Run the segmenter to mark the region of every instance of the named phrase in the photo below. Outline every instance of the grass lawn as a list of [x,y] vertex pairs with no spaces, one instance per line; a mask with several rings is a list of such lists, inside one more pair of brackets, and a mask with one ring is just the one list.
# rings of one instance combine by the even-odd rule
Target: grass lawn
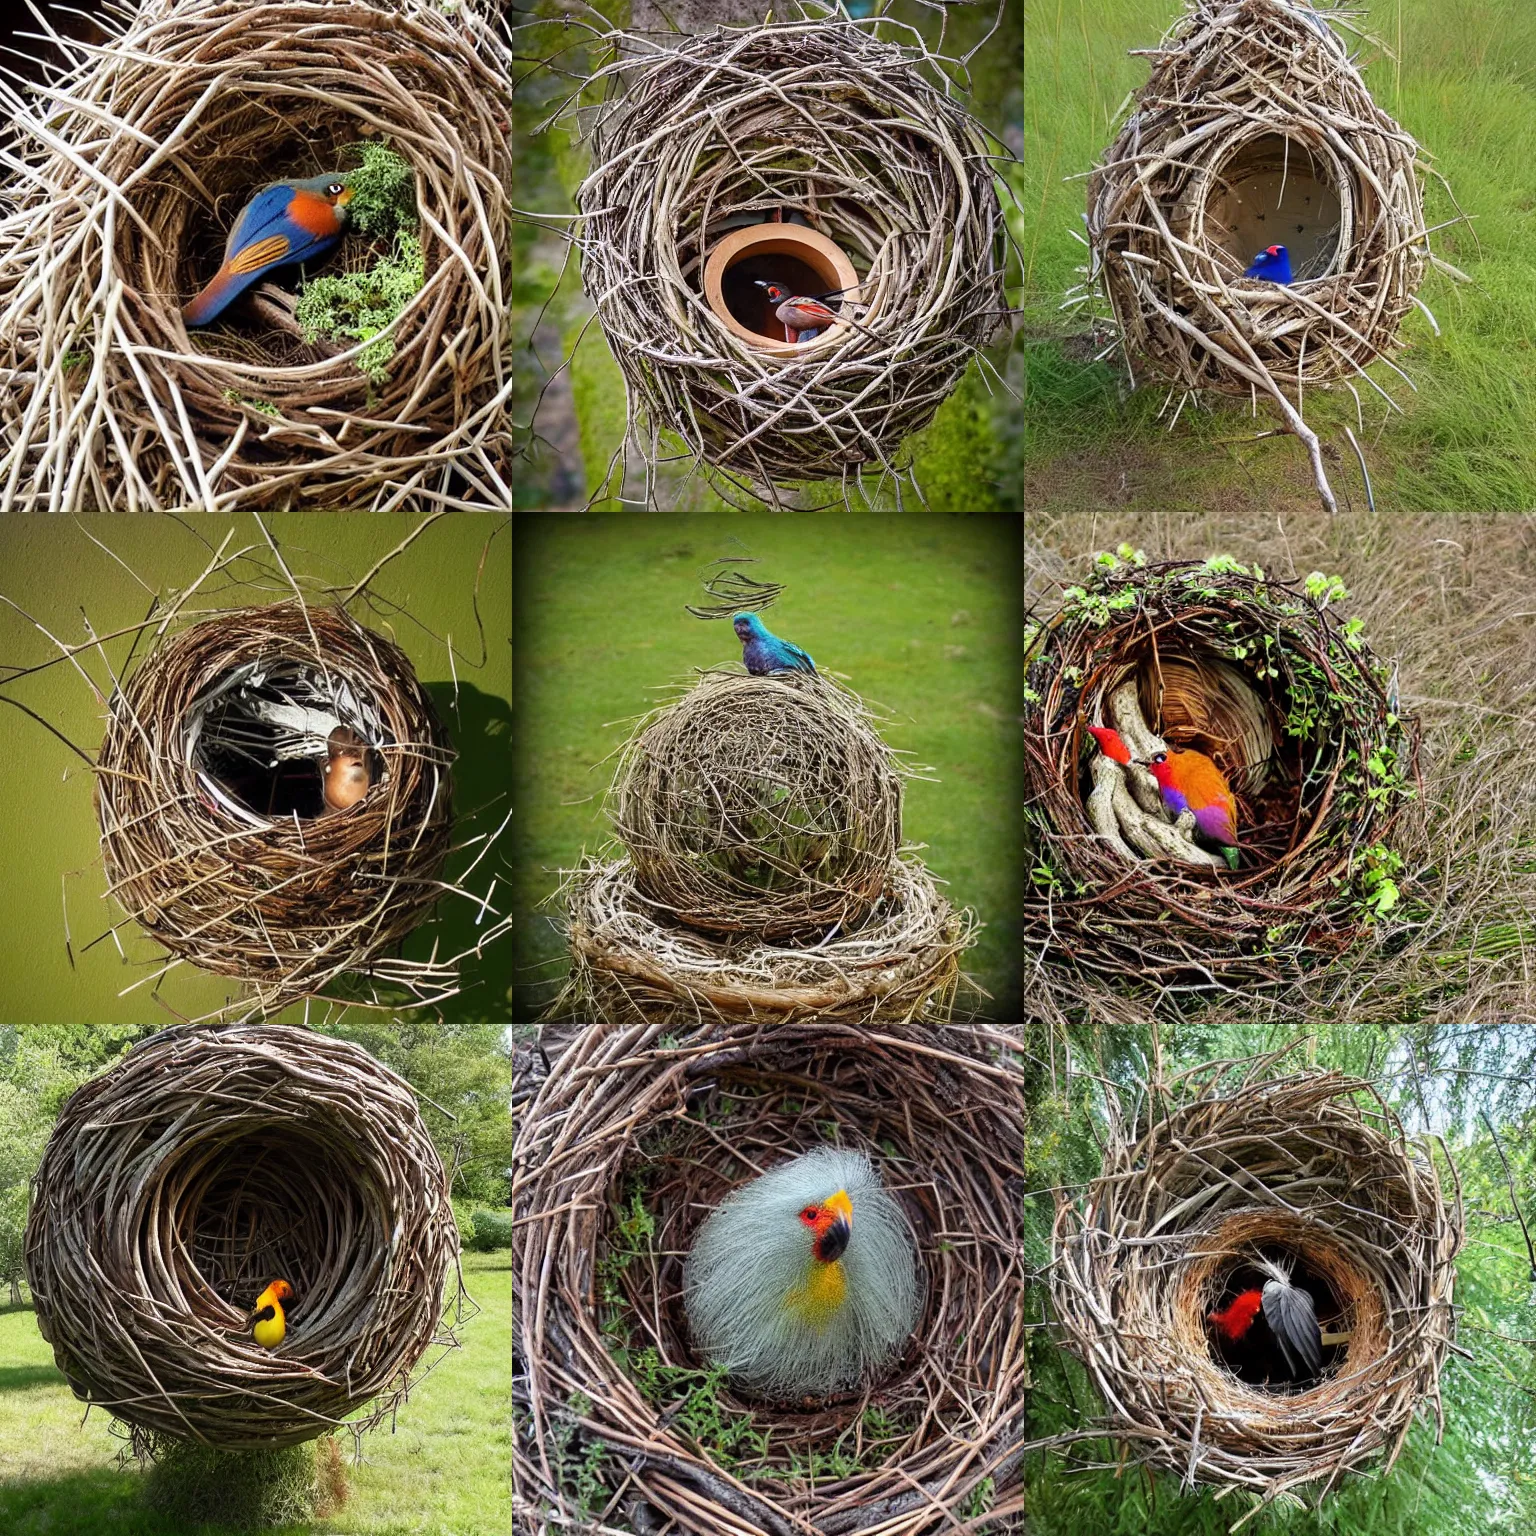
[[[1361,0],[1368,31],[1390,46],[1400,63],[1368,47],[1366,79],[1377,99],[1431,153],[1472,222],[1434,236],[1435,250],[1474,279],[1469,286],[1432,273],[1420,295],[1440,323],[1441,336],[1416,312],[1404,328],[1409,347],[1400,361],[1418,387],[1390,389],[1405,414],[1392,415],[1370,388],[1360,389],[1365,405],[1364,445],[1379,506],[1423,510],[1503,511],[1536,507],[1536,7],[1527,0]],[[1027,391],[1026,507],[1065,512],[1086,505],[1276,509],[1314,498],[1301,446],[1293,438],[1241,441],[1278,420],[1262,406],[1254,423],[1244,402],[1184,414],[1172,434],[1156,418],[1166,392],[1154,384],[1125,396],[1121,373],[1086,360],[1071,338],[1084,324],[1058,308],[1088,254],[1080,240],[1087,185],[1066,178],[1087,171],[1112,138],[1123,101],[1147,80],[1147,60],[1127,57],[1127,49],[1151,47],[1180,13],[1180,0],[1044,0],[1031,9],[1026,30],[1024,224]],[[1335,398],[1309,394],[1305,403],[1311,425],[1343,452],[1329,467],[1336,493],[1361,507],[1364,490],[1340,429],[1354,420],[1354,400],[1343,390]],[[1455,216],[1445,192],[1430,185],[1428,223]]]
[[578,519],[530,516],[517,523],[515,590],[514,802],[519,808],[514,847],[518,1019],[530,1019],[564,971],[564,943],[549,914],[535,909],[584,850],[595,851],[610,834],[601,803],[612,772],[604,760],[625,739],[626,722],[658,703],[658,693],[700,667],[740,662],[741,646],[725,622],[699,622],[682,605],[704,601],[697,576],[710,561],[725,555],[761,557],[749,574],[788,586],[766,617],[770,628],[807,649],[886,718],[885,739],[931,767],[938,782],[912,781],[906,790],[904,831],[956,904],[972,906],[987,925],[966,964],[992,994],[991,1016],[1016,1020],[1020,995],[1021,809],[1020,673],[1021,559],[1018,519],[913,515],[877,523],[855,515],[825,514],[815,518],[593,515]]
[[[282,1528],[285,1536],[321,1531],[339,1536],[504,1536],[510,1525],[510,1254],[465,1254],[465,1285],[480,1310],[462,1331],[463,1348],[448,1355],[401,1407],[394,1434],[383,1428],[365,1439],[363,1466],[349,1469],[351,1498],[332,1519]],[[0,1308],[0,1528],[10,1536],[73,1536],[108,1531],[120,1536],[191,1536],[225,1527],[177,1525],[141,1505],[138,1471],[119,1471],[111,1464],[120,1446],[108,1433],[108,1417],[95,1411],[81,1424],[83,1409],[53,1365],[51,1350],[39,1335],[31,1306]]]

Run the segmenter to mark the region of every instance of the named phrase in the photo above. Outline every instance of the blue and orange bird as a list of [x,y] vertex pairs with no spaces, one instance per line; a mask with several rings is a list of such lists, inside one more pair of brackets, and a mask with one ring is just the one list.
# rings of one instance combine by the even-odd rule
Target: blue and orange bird
[[1292,268],[1287,248],[1282,245],[1271,245],[1256,255],[1244,273],[1244,277],[1262,279],[1285,285],[1291,284],[1293,280]]
[[812,657],[801,648],[771,633],[757,614],[744,612],[735,615],[732,622],[736,635],[743,641],[743,660],[749,674],[759,676],[788,671],[800,671],[814,674],[816,670]]
[[181,310],[187,326],[205,326],[217,317],[243,292],[272,270],[323,257],[338,244],[346,230],[353,187],[345,173],[329,173],[305,179],[275,183],[260,189],[242,211],[229,235],[220,269],[202,291]]
[[1217,845],[1231,870],[1238,870],[1237,809],[1235,799],[1225,777],[1211,758],[1197,751],[1173,749],[1152,755],[1147,765],[1158,783],[1163,803],[1175,818],[1187,811],[1194,816],[1197,831],[1207,840]]

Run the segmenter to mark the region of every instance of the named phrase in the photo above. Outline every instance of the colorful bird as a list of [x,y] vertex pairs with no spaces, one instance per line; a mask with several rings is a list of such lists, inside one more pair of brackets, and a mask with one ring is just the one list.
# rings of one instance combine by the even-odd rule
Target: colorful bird
[[1256,255],[1244,273],[1244,277],[1261,279],[1288,285],[1294,280],[1287,247],[1280,245],[1271,245]]
[[737,613],[733,619],[733,629],[743,643],[743,660],[749,674],[758,676],[787,671],[801,671],[815,674],[816,669],[812,657],[801,648],[772,634],[756,613]]
[[684,1302],[693,1335],[704,1355],[748,1389],[779,1400],[801,1399],[859,1385],[891,1358],[915,1326],[918,1301],[914,1237],[900,1205],[886,1190],[866,1156],[823,1146],[780,1165],[732,1192],[701,1226],[685,1265]]
[[1248,1288],[1239,1293],[1224,1310],[1209,1312],[1208,1319],[1228,1346],[1271,1379],[1277,1376],[1294,1383],[1317,1377],[1322,1367],[1323,1338],[1316,1316],[1314,1299],[1309,1292],[1293,1284],[1289,1272],[1274,1261],[1262,1257],[1255,1262],[1266,1278],[1261,1288]]
[[365,796],[371,784],[371,775],[368,765],[368,747],[363,738],[346,726],[338,726],[329,733],[327,740],[328,759],[323,772],[323,793],[327,807],[333,811],[345,810]]
[[775,316],[786,328],[788,338],[792,344],[811,339],[835,322],[839,321],[871,334],[865,327],[827,306],[821,299],[836,296],[846,290],[839,290],[817,297],[793,295],[781,285],[756,279],[755,284],[764,289],[770,303],[775,305]]
[[1173,749],[1152,755],[1147,766],[1157,781],[1164,805],[1175,818],[1188,811],[1193,815],[1197,830],[1207,841],[1217,844],[1232,871],[1238,869],[1237,809],[1235,799],[1224,775],[1209,757],[1197,751]]
[[253,1336],[256,1343],[267,1349],[274,1349],[282,1342],[286,1332],[286,1317],[281,1303],[293,1295],[292,1289],[288,1282],[278,1278],[265,1288],[257,1299],[254,1308],[247,1319],[247,1325],[253,1325]]
[[323,257],[332,250],[346,230],[354,187],[345,173],[330,173],[306,179],[280,182],[262,188],[243,209],[229,235],[220,269],[202,291],[183,308],[183,318],[188,326],[204,326],[219,316],[235,298],[273,269]]
[[1113,761],[1122,765],[1131,765],[1132,757],[1131,752],[1115,729],[1090,725],[1086,728],[1095,738],[1102,753]]

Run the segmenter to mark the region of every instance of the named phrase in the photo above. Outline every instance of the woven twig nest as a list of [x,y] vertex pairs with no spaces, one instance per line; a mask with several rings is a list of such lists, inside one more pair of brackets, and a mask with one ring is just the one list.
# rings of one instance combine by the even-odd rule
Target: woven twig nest
[[[407,1084],[358,1047],[302,1029],[275,1025],[162,1030],[72,1094],[59,1116],[33,1185],[26,1239],[27,1274],[41,1331],[75,1394],[137,1428],[229,1449],[273,1447],[313,1439],[370,1402],[371,1409],[348,1426],[358,1432],[391,1415],[406,1389],[408,1374],[431,1345],[457,1342],[444,1320],[445,1282],[458,1265],[458,1240],[445,1172]],[[245,1319],[259,1293],[276,1277],[293,1286],[286,1338],[271,1352],[255,1343]]]
[[[1071,991],[1078,970],[1178,987],[1262,985],[1290,981],[1347,948],[1383,908],[1382,888],[1397,866],[1392,835],[1418,780],[1419,727],[1399,714],[1392,671],[1365,645],[1358,621],[1340,619],[1331,606],[1343,589],[1319,576],[1291,584],[1228,560],[1141,565],[1105,555],[1087,586],[1067,589],[1060,609],[1031,634],[1027,656],[1025,726],[1026,825],[1034,873],[1026,897],[1025,937],[1039,974]],[[1114,725],[1113,706],[1129,686],[1146,720],[1173,747],[1203,751],[1226,774],[1237,801],[1242,854],[1238,872],[1165,858],[1130,857],[1096,829],[1089,815],[1096,747],[1086,725]]]
[[[291,0],[254,7],[242,0],[144,0],[114,43],[98,50],[60,43],[73,66],[34,99],[15,101],[20,163],[0,243],[0,510],[219,510],[271,505],[505,506],[510,504],[510,54],[475,0],[450,8],[417,0]],[[217,270],[227,229],[252,193],[264,183],[340,169],[347,145],[386,141],[412,166],[427,282],[400,315],[385,383],[360,368],[361,342],[316,349],[258,317],[188,332],[179,309]],[[349,236],[338,260],[357,267],[373,257]]]
[[[402,650],[337,609],[312,608],[296,600],[208,617],[157,643],[114,696],[97,765],[96,803],[110,895],[173,955],[251,985],[255,1012],[271,1012],[355,970],[422,994],[447,979],[442,966],[390,957],[388,952],[421,922],[445,890],[438,878],[451,843],[451,752],[429,698]],[[326,806],[320,772],[333,719],[365,740],[373,782],[363,797],[344,810]]]
[[[983,1033],[868,1030],[813,1021],[732,1031],[674,1049],[655,1025],[590,1032],[566,1051],[525,1109],[514,1152],[515,1498],[532,1520],[582,1516],[575,1469],[595,1466],[610,1490],[624,1484],[615,1527],[747,1536],[836,1536],[877,1527],[886,1536],[954,1530],[957,1516],[1018,1512],[1015,1478],[1023,1436],[1025,1348],[1017,1323],[1026,1275],[1017,1222],[1025,1123],[1012,1045]],[[884,1378],[862,1393],[791,1406],[746,1399],[704,1369],[690,1342],[682,1302],[683,1259],[702,1220],[733,1187],[813,1146],[831,1143],[867,1152],[903,1207],[917,1237],[925,1298],[914,1337]],[[700,1392],[711,1394],[723,1431],[704,1427]],[[611,1494],[587,1491],[588,1508],[601,1508]]]
[[[1300,416],[1301,391],[1362,378],[1369,363],[1392,356],[1430,258],[1423,206],[1424,167],[1415,140],[1374,103],[1342,40],[1304,0],[1195,0],[1151,56],[1151,76],[1088,183],[1089,288],[1102,288],[1129,361],[1183,390],[1266,394],[1309,448],[1324,499],[1332,503],[1314,437]],[[1296,280],[1289,285],[1242,276],[1254,255],[1273,243],[1287,246]]]
[[[1061,1202],[1055,1224],[1051,1298],[1066,1339],[1105,1401],[1107,1432],[1124,1442],[1129,1455],[1190,1481],[1251,1490],[1263,1503],[1305,1484],[1332,1487],[1346,1472],[1376,1461],[1390,1468],[1417,1413],[1427,1408],[1440,1423],[1439,1375],[1453,1340],[1453,1262],[1464,1235],[1459,1187],[1446,1193],[1427,1151],[1408,1143],[1397,1120],[1368,1083],[1334,1072],[1306,1071],[1278,1078],[1268,1057],[1230,1079],[1230,1062],[1199,1068],[1159,1087],[1133,1124],[1114,1114],[1102,1173],[1078,1203]],[[1207,1316],[1251,1280],[1256,1254],[1284,1263],[1312,1292],[1326,1343],[1322,1378],[1308,1388],[1286,1390],[1242,1380],[1214,1353]]]
[[610,815],[632,861],[638,890],[655,908],[688,925],[715,933],[752,933],[772,941],[817,930],[856,928],[884,891],[901,841],[901,784],[896,757],[874,728],[873,718],[855,695],[819,674],[746,675],[709,671],[689,691],[643,718],[620,753],[609,801]]
[[[844,492],[865,473],[899,473],[901,441],[928,422],[1003,317],[1008,236],[994,181],[993,159],[1008,157],[959,103],[941,62],[920,49],[879,41],[856,22],[830,15],[808,21],[683,36],[613,34],[619,57],[593,77],[610,82],[608,97],[583,123],[594,167],[577,193],[583,280],[626,383],[630,435],[651,468],[667,453],[661,434],[675,434],[700,458],[776,502],[775,482],[838,481]],[[706,265],[719,243],[745,227],[775,223],[806,229],[840,249],[858,279],[847,323],[791,347],[752,282],[755,277],[818,294],[835,287],[836,263],[784,266],[784,253],[746,257],[724,275],[723,302],[735,326],[706,297]]]
[[773,1022],[814,1017],[826,1021],[949,1021],[967,981],[960,971],[962,953],[974,940],[971,913],[952,908],[921,864],[897,859],[888,870],[886,886],[871,916],[858,928],[805,948],[771,943],[751,934],[716,939],[661,918],[637,888],[633,867],[626,860],[589,860],[571,875],[556,897],[565,909],[571,972],[563,991],[549,1009],[549,1018],[620,1023],[657,1022],[674,1028],[745,1019]]

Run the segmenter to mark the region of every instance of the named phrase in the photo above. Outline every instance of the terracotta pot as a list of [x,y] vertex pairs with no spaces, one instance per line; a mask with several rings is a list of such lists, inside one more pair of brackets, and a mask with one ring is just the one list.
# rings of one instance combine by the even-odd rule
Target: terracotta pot
[[755,331],[736,318],[725,302],[722,285],[728,271],[748,258],[780,255],[791,257],[811,268],[821,280],[816,294],[845,289],[844,299],[858,300],[858,277],[846,253],[825,235],[798,224],[770,222],[731,230],[715,245],[707,261],[703,278],[706,302],[732,333],[761,351],[780,356],[794,356],[844,327],[837,323],[808,341],[792,344]]

